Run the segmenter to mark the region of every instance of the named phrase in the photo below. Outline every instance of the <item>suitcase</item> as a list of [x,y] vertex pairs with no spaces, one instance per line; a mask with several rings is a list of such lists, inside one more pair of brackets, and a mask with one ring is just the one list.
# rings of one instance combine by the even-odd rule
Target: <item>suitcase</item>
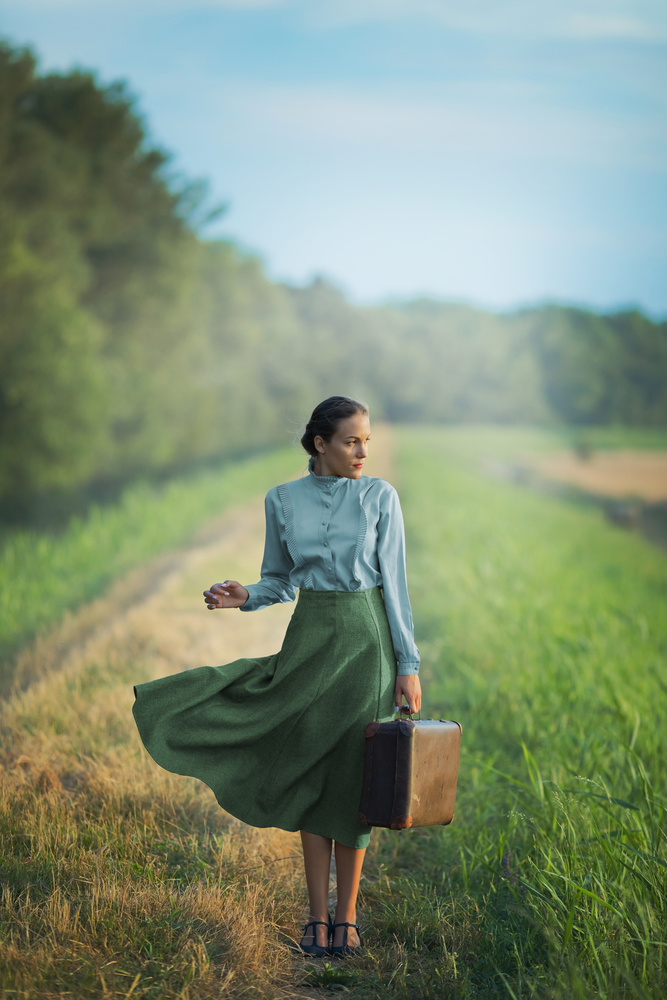
[[462,727],[455,721],[413,721],[407,717],[384,723],[370,722],[365,731],[363,782],[359,813],[360,822],[370,826],[380,826],[398,830],[415,826],[446,825],[453,820]]

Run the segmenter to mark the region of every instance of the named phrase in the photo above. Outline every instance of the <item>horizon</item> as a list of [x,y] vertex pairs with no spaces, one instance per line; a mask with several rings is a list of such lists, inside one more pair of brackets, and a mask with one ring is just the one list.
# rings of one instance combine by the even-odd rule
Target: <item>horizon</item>
[[496,315],[508,315],[520,312],[553,307],[557,308],[577,310],[603,316],[617,315],[638,312],[655,323],[667,322],[667,308],[662,314],[652,314],[638,303],[622,302],[608,306],[597,307],[587,302],[544,297],[546,298],[522,301],[503,306],[494,306],[470,299],[449,298],[428,293],[417,292],[401,297],[391,297],[369,301],[356,300],[334,279],[322,274],[314,274],[301,283],[272,279],[290,289],[303,290],[319,280],[324,282],[344,296],[351,305],[361,308],[397,308],[424,303],[432,303],[439,306],[448,306],[454,308],[464,308]]

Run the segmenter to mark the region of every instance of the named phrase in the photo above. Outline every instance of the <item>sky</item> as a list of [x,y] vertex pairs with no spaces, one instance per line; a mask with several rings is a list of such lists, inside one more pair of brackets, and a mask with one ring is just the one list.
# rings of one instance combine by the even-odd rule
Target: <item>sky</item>
[[151,141],[173,153],[173,171],[187,177],[208,179],[213,201],[226,203],[227,211],[206,233],[229,238],[261,257],[271,278],[301,284],[324,275],[356,302],[392,301],[425,295],[503,310],[543,301],[569,302],[604,310],[638,307],[656,318],[667,318],[667,4],[662,0],[565,0],[548,5],[529,0],[75,0],[0,0],[0,36],[36,52],[41,72],[92,69],[102,85],[125,79],[148,128]]

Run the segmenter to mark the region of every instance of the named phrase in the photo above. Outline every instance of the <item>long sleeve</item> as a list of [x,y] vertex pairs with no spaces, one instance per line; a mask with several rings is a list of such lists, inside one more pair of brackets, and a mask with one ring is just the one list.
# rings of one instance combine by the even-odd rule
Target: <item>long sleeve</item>
[[239,610],[244,611],[254,611],[274,604],[294,601],[296,597],[296,588],[290,581],[290,573],[294,565],[286,544],[282,508],[277,493],[274,488],[265,497],[265,516],[266,528],[264,553],[261,570],[261,579],[258,583],[248,586],[249,598]]
[[377,530],[377,550],[385,605],[397,662],[397,673],[401,675],[419,673],[420,652],[414,642],[413,622],[407,586],[404,522],[397,493],[391,486],[382,503]]

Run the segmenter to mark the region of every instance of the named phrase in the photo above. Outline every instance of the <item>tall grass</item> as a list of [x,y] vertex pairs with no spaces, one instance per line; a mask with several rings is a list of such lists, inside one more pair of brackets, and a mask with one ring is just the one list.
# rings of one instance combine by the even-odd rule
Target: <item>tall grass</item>
[[[425,432],[416,441],[408,431],[401,438],[399,470],[409,538],[411,586],[423,656],[427,713],[459,719],[465,728],[456,818],[445,831],[417,831],[402,840],[383,834],[378,852],[379,862],[421,884],[440,885],[436,901],[446,910],[468,897],[471,941],[478,935],[476,951],[458,966],[458,988],[464,996],[619,997],[665,995],[666,785],[664,758],[667,561],[642,541],[606,525],[598,512],[540,497],[461,468],[450,435]],[[423,996],[436,995],[438,980],[433,977]]]

